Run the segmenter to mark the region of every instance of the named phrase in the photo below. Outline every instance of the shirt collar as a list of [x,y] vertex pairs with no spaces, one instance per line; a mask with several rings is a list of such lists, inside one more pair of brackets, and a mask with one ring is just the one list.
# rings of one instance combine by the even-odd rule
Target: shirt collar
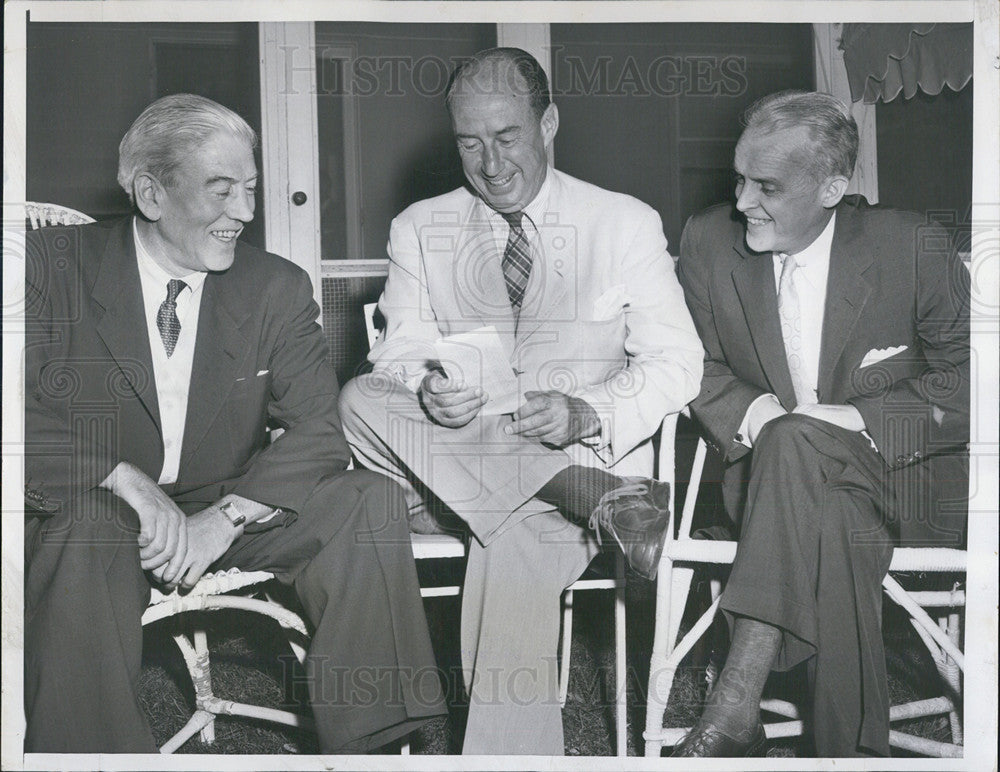
[[829,261],[830,257],[835,226],[836,212],[834,212],[821,234],[808,246],[794,255],[796,263],[800,268]]
[[[546,165],[546,175],[538,192],[532,200],[522,211],[527,221],[537,230],[544,214],[548,209],[548,203],[551,186],[552,173]],[[486,211],[489,221],[494,228],[502,222],[506,223],[502,214],[487,205],[483,200],[479,199]]]
[[193,294],[200,289],[208,273],[196,271],[181,277],[174,277],[164,270],[151,254],[142,240],[140,236],[136,218],[133,217],[133,233],[138,265],[140,274],[156,286],[165,287],[171,279],[180,278],[191,290]]

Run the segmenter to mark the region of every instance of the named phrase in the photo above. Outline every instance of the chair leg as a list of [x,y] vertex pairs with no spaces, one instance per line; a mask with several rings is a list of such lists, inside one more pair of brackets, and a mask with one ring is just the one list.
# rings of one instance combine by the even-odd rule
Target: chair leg
[[[203,686],[206,690],[208,695],[212,695],[212,690],[209,652],[207,640],[207,634],[205,628],[199,626],[193,630],[193,639],[195,651],[199,659],[204,662],[203,677]],[[213,744],[215,740],[214,718],[200,730],[199,735],[202,742],[209,745]]]
[[665,651],[669,655],[672,651],[678,639],[681,621],[684,613],[687,600],[689,596],[695,569],[687,567],[675,567],[671,573],[670,598],[666,621],[667,638]]
[[[675,736],[678,741],[683,734],[663,729],[663,720],[677,668],[682,660],[711,626],[719,607],[719,598],[715,599],[711,605],[676,646],[664,639],[668,629],[675,625],[671,615],[683,613],[683,601],[687,596],[692,570],[685,568],[672,568],[665,559],[661,564],[660,577],[670,576],[671,593],[657,593],[657,602],[653,652],[651,657],[647,707],[645,756],[659,757],[666,735]],[[664,575],[664,568],[669,568],[669,574]]]
[[561,654],[559,678],[559,693],[560,705],[563,709],[567,703],[571,652],[573,613],[573,605],[574,591],[570,589],[565,591],[563,602],[563,628],[561,646]]
[[195,693],[196,710],[185,726],[161,747],[160,754],[172,754],[196,733],[200,733],[203,741],[209,743],[214,742],[214,727],[215,713],[212,709],[211,701],[213,697],[211,683],[209,654],[207,646],[207,636],[203,628],[195,628],[191,641],[182,633],[175,633],[173,637],[184,659]]
[[[942,674],[951,692],[950,697],[954,706],[959,703],[962,693],[960,680],[961,674],[957,664],[954,659],[942,652],[943,660]],[[946,632],[949,638],[957,648],[960,643],[960,628],[959,615],[956,611],[945,617],[941,617],[938,622]],[[964,745],[964,739],[961,718],[957,710],[953,709],[949,714],[953,742],[957,745]]]
[[616,578],[615,597],[615,656],[616,734],[617,754],[620,758],[627,756],[627,651],[626,640],[625,567],[624,556],[619,552],[616,556],[615,571]]
[[658,738],[663,728],[663,718],[672,683],[672,672],[666,673],[667,662],[676,640],[680,614],[675,611],[673,600],[678,597],[686,575],[689,586],[693,570],[677,567],[667,558],[661,559],[657,583],[669,582],[670,592],[657,591],[654,624],[654,639],[651,657],[647,696],[646,735],[645,755],[659,757],[662,744]]

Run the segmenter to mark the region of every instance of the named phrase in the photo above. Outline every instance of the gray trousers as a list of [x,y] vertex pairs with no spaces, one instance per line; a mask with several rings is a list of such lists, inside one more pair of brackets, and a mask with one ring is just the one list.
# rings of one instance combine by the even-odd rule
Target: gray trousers
[[817,753],[821,757],[888,755],[889,705],[886,668],[881,629],[882,582],[891,561],[894,541],[886,525],[894,507],[892,488],[885,481],[883,462],[864,436],[809,417],[788,414],[767,424],[755,442],[746,505],[735,562],[720,603],[723,611],[764,621],[782,629],[783,637],[775,668],[784,671],[806,660],[812,691],[811,720]]
[[394,380],[373,373],[354,379],[342,390],[340,404],[345,433],[356,455],[365,466],[388,475],[402,485],[412,510],[423,506],[422,488],[428,489],[467,523],[476,538],[470,546],[462,599],[461,661],[471,704],[462,753],[562,755],[564,750],[556,661],[559,634],[561,593],[581,575],[598,550],[592,537],[533,496],[544,484],[571,463],[568,454],[502,432],[510,417],[480,416],[461,429],[449,429],[430,422],[413,393]]

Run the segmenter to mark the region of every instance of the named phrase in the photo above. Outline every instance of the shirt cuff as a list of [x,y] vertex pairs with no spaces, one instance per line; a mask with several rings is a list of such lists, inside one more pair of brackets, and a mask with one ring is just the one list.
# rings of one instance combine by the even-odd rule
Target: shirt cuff
[[742,421],[734,438],[734,441],[747,447],[752,449],[752,444],[749,438],[748,426],[750,415],[759,402],[769,399],[780,406],[780,403],[775,395],[770,393],[766,393],[757,397],[748,407]]
[[258,523],[263,523],[267,522],[272,519],[282,511],[280,508],[274,508],[271,512],[263,517],[259,518],[254,522]]
[[606,409],[602,410],[593,402],[591,395],[585,393],[574,395],[591,406],[598,418],[600,426],[597,433],[579,440],[580,444],[592,449],[605,465],[610,465],[613,461],[613,455],[611,447],[611,429],[612,411]]

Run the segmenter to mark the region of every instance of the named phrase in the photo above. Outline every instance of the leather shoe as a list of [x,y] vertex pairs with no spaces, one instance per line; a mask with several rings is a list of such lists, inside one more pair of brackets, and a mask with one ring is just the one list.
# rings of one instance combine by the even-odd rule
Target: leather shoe
[[650,580],[655,578],[670,522],[671,489],[668,483],[644,478],[623,478],[623,484],[604,495],[590,517],[589,526],[595,533],[600,544],[602,531],[612,537],[620,546],[632,570]]
[[742,743],[723,733],[711,724],[699,724],[675,746],[672,757],[712,757],[725,758],[756,757],[763,756],[766,737],[762,723],[758,723],[750,740]]

